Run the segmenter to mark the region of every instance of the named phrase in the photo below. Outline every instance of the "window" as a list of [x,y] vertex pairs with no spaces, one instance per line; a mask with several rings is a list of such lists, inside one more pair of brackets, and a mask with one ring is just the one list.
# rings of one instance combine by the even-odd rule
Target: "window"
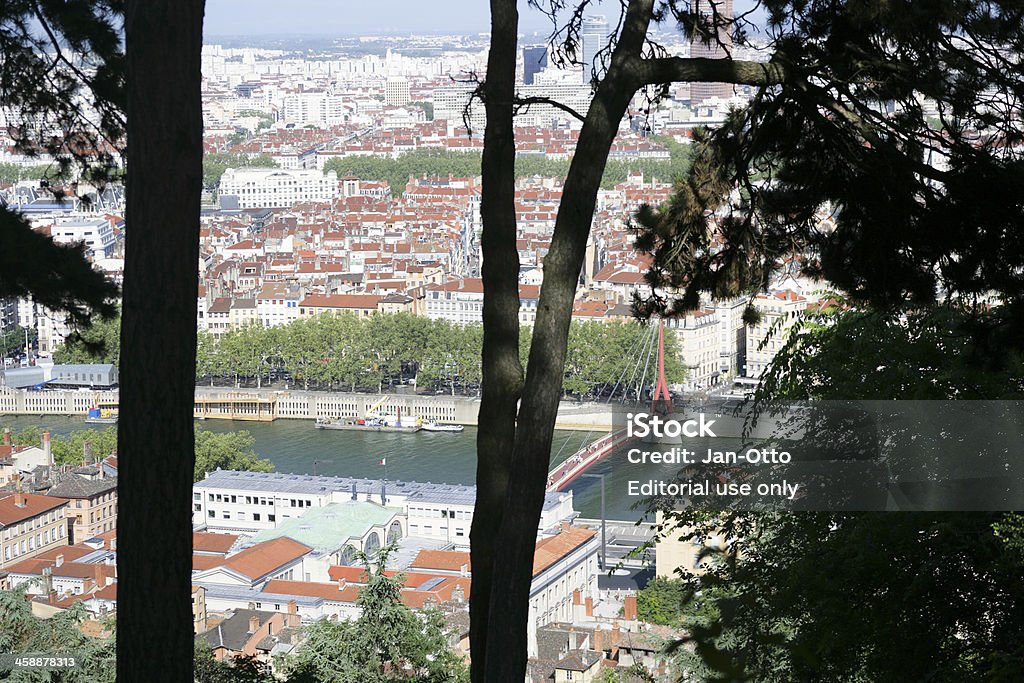
[[210,518],[214,518],[215,516],[215,511],[211,509],[211,510],[208,511],[208,517]]
[[261,513],[254,513],[253,516],[253,521],[261,521]]
[[268,521],[271,522],[276,522],[276,515],[274,514],[268,514]]

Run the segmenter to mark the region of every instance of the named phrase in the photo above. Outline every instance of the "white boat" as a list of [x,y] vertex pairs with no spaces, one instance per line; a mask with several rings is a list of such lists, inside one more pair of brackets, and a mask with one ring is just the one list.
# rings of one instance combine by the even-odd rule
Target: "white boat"
[[459,433],[464,432],[464,426],[455,424],[440,424],[433,422],[424,422],[421,426],[422,431],[430,432]]

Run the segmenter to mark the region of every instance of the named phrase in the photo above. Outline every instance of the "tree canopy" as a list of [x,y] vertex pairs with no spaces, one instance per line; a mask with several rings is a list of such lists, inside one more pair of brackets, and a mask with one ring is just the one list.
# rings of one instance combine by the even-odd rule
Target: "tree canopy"
[[440,611],[435,608],[413,611],[402,602],[401,593],[404,575],[385,571],[387,559],[396,546],[381,547],[371,556],[360,554],[366,574],[366,585],[360,589],[357,602],[361,612],[357,619],[342,621],[320,619],[306,627],[306,640],[298,653],[288,664],[288,680],[294,683],[383,683],[387,681],[412,680],[428,683],[463,683],[469,681],[466,665],[449,647],[449,630]]
[[[481,174],[482,155],[474,152],[453,152],[425,149],[405,153],[394,159],[372,156],[352,156],[326,161],[324,171],[335,170],[339,176],[352,175],[363,180],[387,181],[394,195],[402,193],[410,177],[455,175],[461,177],[473,177]],[[613,160],[609,162],[602,178],[601,186],[607,190],[626,180],[631,172],[640,171],[648,178],[658,178],[668,182],[684,176],[689,167],[690,146],[670,143],[670,160],[643,158]],[[552,159],[542,155],[520,155],[515,160],[515,177],[520,178],[534,177],[566,178],[571,160]]]
[[[40,158],[46,169],[27,168],[29,176],[43,176],[61,199],[79,178],[96,183],[105,183],[117,174],[118,146],[124,139],[124,60],[119,32],[120,2],[77,0],[65,2],[36,2],[17,0],[5,3],[0,24],[0,54],[4,55],[0,78],[0,102],[19,124],[8,127],[17,153]],[[75,325],[86,324],[93,315],[112,316],[118,288],[90,266],[81,247],[72,245],[58,246],[48,236],[34,230],[15,208],[0,205],[0,297],[26,297],[51,310],[68,314]],[[12,170],[5,164],[4,175]]]

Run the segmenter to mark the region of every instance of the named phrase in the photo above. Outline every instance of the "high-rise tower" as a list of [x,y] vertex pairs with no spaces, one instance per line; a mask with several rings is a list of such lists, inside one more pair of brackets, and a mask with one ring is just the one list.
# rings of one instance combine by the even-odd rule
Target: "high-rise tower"
[[533,85],[535,75],[545,68],[548,63],[548,55],[547,46],[541,46],[529,46],[523,48],[523,61],[524,65],[523,78],[524,85]]
[[[717,59],[727,58],[732,45],[731,27],[730,23],[733,17],[733,0],[694,0],[694,8],[708,19],[709,24],[716,11],[718,21],[717,40],[712,39],[710,43],[705,44],[700,37],[695,35],[691,40],[690,56]],[[695,105],[714,96],[725,100],[733,95],[733,85],[724,83],[690,83],[691,103]]]
[[600,64],[595,64],[596,55],[606,45],[609,35],[608,24],[604,16],[595,15],[583,17],[579,36],[582,42],[583,84],[589,84],[593,78],[596,70],[599,78],[604,74]]

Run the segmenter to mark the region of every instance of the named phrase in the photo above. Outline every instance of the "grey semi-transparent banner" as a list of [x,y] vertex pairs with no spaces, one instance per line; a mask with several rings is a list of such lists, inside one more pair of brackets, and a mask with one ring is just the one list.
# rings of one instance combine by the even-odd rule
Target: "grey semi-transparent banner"
[[669,406],[637,405],[616,410],[615,429],[625,435],[625,443],[608,457],[627,495],[650,506],[667,508],[696,507],[712,510],[901,511],[1003,511],[1024,509],[1024,401],[830,401],[757,405],[748,402],[707,400]]

